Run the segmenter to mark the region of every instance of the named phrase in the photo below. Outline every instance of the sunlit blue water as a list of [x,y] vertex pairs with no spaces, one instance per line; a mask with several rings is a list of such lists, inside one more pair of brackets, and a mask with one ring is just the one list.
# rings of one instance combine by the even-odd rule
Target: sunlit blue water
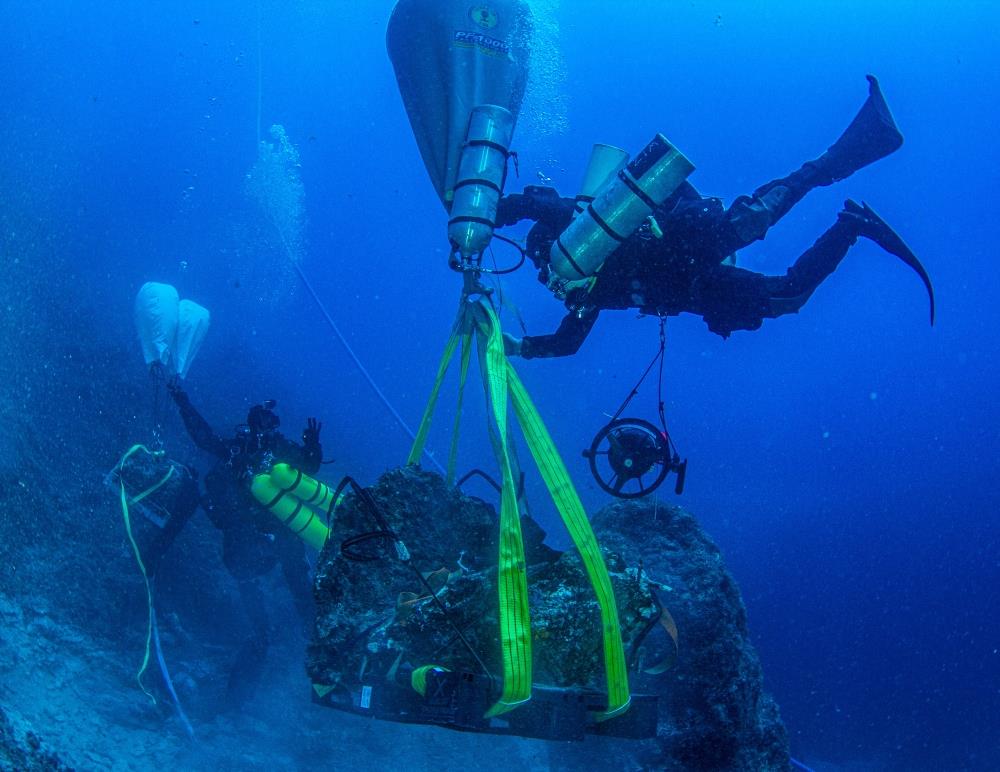
[[[547,3],[546,54],[515,139],[524,185],[545,177],[571,196],[595,140],[636,150],[661,130],[698,166],[692,180],[701,191],[731,199],[819,154],[834,140],[866,97],[865,73],[876,73],[907,141],[898,153],[832,188],[815,191],[740,261],[749,268],[779,274],[832,222],[844,197],[867,200],[899,230],[929,269],[938,294],[938,325],[928,328],[924,292],[912,273],[868,243],[858,245],[800,313],[722,341],[692,317],[668,324],[668,419],[691,468],[683,502],[719,542],[744,592],[768,687],[780,703],[796,756],[872,762],[891,769],[992,769],[1000,765],[1000,629],[994,596],[998,582],[997,274],[995,262],[999,11],[985,2],[552,2]],[[243,184],[256,154],[259,49],[263,126],[280,122],[300,151],[307,215],[303,266],[378,382],[410,424],[417,424],[457,302],[460,281],[446,267],[445,218],[421,165],[383,46],[390,0],[360,3],[262,2],[260,27],[252,3],[6,3],[0,35],[5,194],[37,202],[89,293],[119,316],[123,344],[131,346],[130,299],[145,280],[165,281],[212,310],[214,325],[188,386],[206,413],[236,424],[248,402],[275,396],[288,426],[320,414],[337,471],[366,480],[405,460],[409,441],[373,396],[307,296],[297,288]],[[519,366],[590,506],[605,503],[578,456],[656,351],[656,321],[606,313],[579,356]],[[526,269],[504,284],[535,334],[554,329],[562,310]],[[467,466],[486,462],[489,449],[472,406],[463,454]],[[655,397],[649,388],[637,398],[636,411],[652,418]],[[567,540],[541,506],[555,544]],[[431,440],[445,453],[447,420]]]

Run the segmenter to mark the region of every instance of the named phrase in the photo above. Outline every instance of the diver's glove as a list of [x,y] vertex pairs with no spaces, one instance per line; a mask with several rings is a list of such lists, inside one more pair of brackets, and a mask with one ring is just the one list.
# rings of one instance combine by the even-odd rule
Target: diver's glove
[[319,438],[322,427],[322,423],[318,422],[316,418],[307,418],[307,426],[302,433],[302,440],[304,445],[307,449],[312,448],[319,447],[320,443]]
[[522,356],[523,343],[523,339],[515,337],[507,333],[503,333],[504,352],[507,357],[518,357]]
[[575,200],[561,198],[555,188],[540,186],[527,186],[522,194],[513,194],[502,197],[498,204],[496,218],[496,226],[501,227],[514,224],[525,219],[542,222],[562,230],[571,220]]
[[527,217],[527,203],[525,195],[521,194],[513,194],[502,197],[498,202],[495,220],[495,227],[501,227],[512,225]]

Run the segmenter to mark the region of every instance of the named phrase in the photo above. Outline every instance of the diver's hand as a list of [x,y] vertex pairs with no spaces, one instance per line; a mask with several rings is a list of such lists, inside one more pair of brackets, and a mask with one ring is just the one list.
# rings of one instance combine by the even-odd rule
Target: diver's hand
[[189,398],[182,388],[179,376],[175,375],[166,381],[166,389],[171,396],[178,405],[184,405],[189,402]]
[[319,446],[319,438],[322,427],[322,423],[318,422],[316,418],[307,418],[307,426],[302,433],[302,439],[303,443],[307,448]]
[[503,337],[504,351],[507,357],[519,357],[522,355],[523,339],[515,337],[507,333],[503,333]]
[[512,225],[527,217],[527,197],[522,194],[512,194],[503,197],[498,201],[495,223],[496,227],[502,227]]
[[498,203],[495,220],[497,227],[512,225],[522,220],[541,221],[561,231],[568,223],[571,218],[575,203],[574,199],[562,199],[555,188],[544,186],[532,186],[525,187],[523,194],[513,194],[502,197]]

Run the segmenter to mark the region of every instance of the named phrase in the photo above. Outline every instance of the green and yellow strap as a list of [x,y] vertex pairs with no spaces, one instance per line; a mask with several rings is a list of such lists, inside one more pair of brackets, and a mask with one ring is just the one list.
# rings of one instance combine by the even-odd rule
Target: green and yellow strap
[[532,680],[532,658],[526,565],[517,496],[509,450],[508,401],[508,372],[500,328],[490,308],[481,301],[469,306],[468,314],[475,320],[480,343],[481,366],[496,427],[497,459],[501,474],[500,542],[498,569],[499,618],[504,676],[503,691],[499,700],[485,715],[491,717],[505,713],[530,699]]
[[411,687],[422,696],[426,696],[426,681],[428,672],[433,671],[450,672],[450,669],[437,665],[424,665],[413,670],[411,674]]
[[[438,370],[437,377],[407,463],[419,462],[447,368],[461,338],[463,345],[462,386],[465,381],[472,334],[476,332],[482,378],[492,418],[490,436],[502,477],[498,579],[500,633],[504,672],[503,694],[486,716],[500,715],[530,699],[532,676],[531,644],[526,571],[518,505],[508,418],[508,396],[513,403],[515,414],[548,489],[579,552],[600,606],[609,709],[597,717],[599,721],[627,711],[630,699],[623,644],[615,599],[604,561],[582,505],[556,448],[520,379],[504,353],[500,323],[491,305],[486,301],[470,302],[466,291]],[[458,423],[457,418],[452,443],[453,467]]]
[[122,473],[124,465],[135,453],[142,451],[155,457],[164,455],[162,451],[151,451],[143,445],[135,444],[127,451],[116,466],[120,487],[120,500],[126,532],[142,575],[146,591],[148,612],[147,633],[143,660],[136,677],[139,686],[155,706],[156,702],[154,695],[147,690],[142,681],[142,677],[148,667],[150,659],[154,608],[151,584],[141,553],[132,531],[129,503],[136,504],[151,495],[168,481],[174,472],[174,465],[172,464],[165,475],[156,483],[132,498],[127,497]]
[[442,385],[455,350],[462,336],[460,324],[462,320],[462,311],[460,307],[459,317],[446,344],[435,379],[434,385],[423,415],[406,464],[418,464],[423,452]]
[[616,601],[607,568],[588,518],[563,462],[546,428],[513,366],[507,363],[512,402],[528,446],[556,507],[578,551],[597,598],[601,616],[604,657],[608,695],[608,710],[596,717],[601,721],[626,712],[630,703],[630,694],[625,656]]
[[450,447],[446,481],[449,486],[454,484],[456,472],[460,427],[463,411],[464,394],[472,352],[472,336],[471,332],[464,332],[461,338],[461,347],[460,376],[458,390],[458,394]]

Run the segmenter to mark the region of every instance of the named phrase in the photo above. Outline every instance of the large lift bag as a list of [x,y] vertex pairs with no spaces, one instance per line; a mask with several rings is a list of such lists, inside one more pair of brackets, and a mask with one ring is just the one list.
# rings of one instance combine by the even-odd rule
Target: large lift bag
[[146,365],[160,364],[167,376],[186,377],[191,364],[202,344],[210,323],[210,315],[207,309],[190,300],[180,300],[176,289],[170,285],[148,281],[140,289],[135,301],[135,322]]
[[192,362],[200,349],[208,330],[210,322],[210,314],[208,310],[193,301],[185,299],[178,303],[179,315],[174,362],[177,373],[181,378],[186,378]]
[[179,319],[179,298],[176,289],[170,285],[152,282],[146,282],[141,288],[136,298],[135,309],[135,321],[146,364],[151,365],[158,363],[169,371],[172,365],[172,359]]
[[462,146],[466,138],[471,111],[477,106],[487,104],[505,107],[517,119],[526,86],[532,25],[531,11],[523,0],[496,0],[487,4],[469,0],[399,0],[390,18],[387,35],[387,47],[407,114],[424,162],[433,184],[446,209],[450,209]]

